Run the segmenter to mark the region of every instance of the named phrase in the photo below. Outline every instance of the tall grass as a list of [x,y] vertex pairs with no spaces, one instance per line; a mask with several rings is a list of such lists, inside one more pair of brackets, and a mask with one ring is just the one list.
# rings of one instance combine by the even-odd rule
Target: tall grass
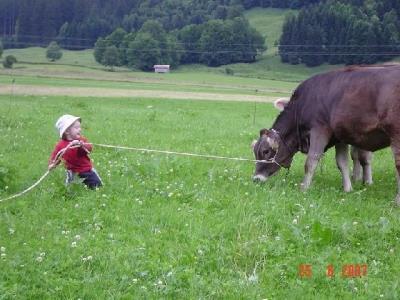
[[[99,191],[88,191],[78,184],[67,188],[63,186],[64,172],[60,166],[37,188],[21,198],[0,204],[0,296],[5,299],[13,298],[150,299],[197,299],[201,298],[224,299],[311,299],[332,298],[395,299],[399,298],[399,210],[392,203],[396,190],[393,163],[389,150],[377,152],[373,160],[374,184],[366,188],[357,183],[353,192],[346,194],[342,191],[332,152],[328,152],[309,192],[300,194],[298,184],[302,179],[304,156],[297,154],[289,174],[283,171],[263,185],[251,183],[252,163],[225,161],[106,149],[96,147],[91,157],[105,184]],[[0,198],[17,192],[33,183],[46,169],[48,156],[58,137],[52,125],[61,114],[68,113],[82,116],[84,133],[92,142],[225,156],[253,158],[249,144],[260,128],[270,126],[276,114],[271,104],[257,104],[256,111],[252,103],[179,101],[151,99],[98,99],[58,97],[0,96],[0,165],[4,181],[0,181]],[[368,275],[357,278],[341,277],[341,268],[347,264],[368,264]],[[298,275],[299,264],[312,264],[312,276],[304,279]],[[335,267],[335,277],[329,278],[324,274],[329,263]]]

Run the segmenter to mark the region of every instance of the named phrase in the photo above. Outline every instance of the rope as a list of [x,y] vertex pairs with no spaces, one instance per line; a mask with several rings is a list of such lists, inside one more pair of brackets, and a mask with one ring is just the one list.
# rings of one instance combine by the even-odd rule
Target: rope
[[213,155],[197,154],[182,152],[169,151],[140,148],[133,147],[119,146],[109,145],[105,144],[101,144],[91,143],[92,145],[106,148],[110,148],[128,150],[157,153],[177,155],[195,157],[207,158],[216,159],[228,160],[241,161],[255,162],[268,163],[273,163],[273,161],[246,159],[248,158],[239,158],[220,156]]
[[[122,146],[116,146],[104,144],[88,143],[83,143],[80,145],[89,144],[106,148],[111,148],[136,151],[169,154],[185,156],[206,158],[226,160],[243,161],[263,163],[274,163],[280,166],[275,160],[275,157],[269,160],[257,160],[242,158],[227,157],[223,156],[209,155],[195,154],[191,153],[170,151],[158,150],[151,149],[130,147]],[[2,199],[0,199],[0,203],[9,200],[19,197],[23,195],[31,190],[41,183],[49,174],[52,170],[47,170],[35,183],[23,191],[9,197]],[[67,150],[72,148],[81,147],[78,145],[71,145],[71,142],[69,145],[59,151],[56,155],[54,160],[54,164],[58,164],[60,162],[63,155]]]
[[0,202],[2,202],[16,198],[23,195],[24,194],[36,187],[50,172],[50,170],[47,170],[33,185],[26,189],[21,192],[6,198],[0,200]]
[[[22,191],[18,193],[0,200],[0,203],[5,201],[13,199],[21,196],[28,192],[34,188],[38,185],[48,176],[51,171],[52,170],[47,170],[34,184]],[[73,146],[70,144],[58,152],[57,153],[54,160],[54,163],[57,164],[61,161],[62,156],[68,149],[77,147],[78,146]]]

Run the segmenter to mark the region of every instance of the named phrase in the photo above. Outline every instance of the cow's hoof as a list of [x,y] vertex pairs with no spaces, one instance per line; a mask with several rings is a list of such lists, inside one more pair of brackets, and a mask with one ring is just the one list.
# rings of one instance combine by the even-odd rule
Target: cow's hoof
[[344,187],[344,192],[348,193],[352,191],[352,186],[346,186],[348,187]]
[[398,194],[395,199],[395,204],[400,207],[400,195]]
[[373,183],[373,181],[371,180],[366,180],[365,182],[364,180],[364,185],[372,185]]
[[306,192],[308,190],[309,186],[307,184],[301,183],[300,185],[300,189],[302,192]]

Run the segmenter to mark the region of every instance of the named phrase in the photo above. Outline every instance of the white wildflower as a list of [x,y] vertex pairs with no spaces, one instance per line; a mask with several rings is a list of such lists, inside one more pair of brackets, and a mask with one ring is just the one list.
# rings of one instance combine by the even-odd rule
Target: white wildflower
[[255,273],[254,273],[248,277],[248,281],[251,283],[257,283],[258,281],[258,275]]
[[84,257],[82,257],[82,260],[83,262],[90,261],[94,258],[93,257],[89,255],[90,256]]

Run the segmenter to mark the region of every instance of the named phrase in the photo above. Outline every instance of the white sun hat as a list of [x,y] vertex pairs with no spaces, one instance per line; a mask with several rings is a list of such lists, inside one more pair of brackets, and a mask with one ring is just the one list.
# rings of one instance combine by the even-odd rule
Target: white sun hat
[[60,132],[59,133],[60,138],[62,138],[65,132],[74,122],[78,120],[79,120],[80,122],[81,118],[76,116],[66,114],[66,115],[61,116],[57,121],[55,125],[56,129]]

